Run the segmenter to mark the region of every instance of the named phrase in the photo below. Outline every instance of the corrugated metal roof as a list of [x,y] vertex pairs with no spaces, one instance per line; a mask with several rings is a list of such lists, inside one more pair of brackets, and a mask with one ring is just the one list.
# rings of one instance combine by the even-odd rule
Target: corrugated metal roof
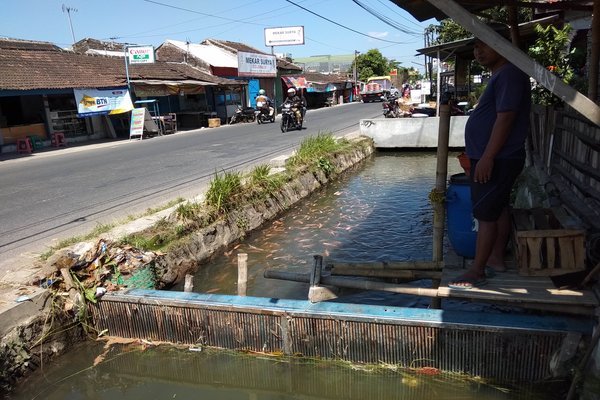
[[219,47],[212,45],[196,44],[173,40],[168,40],[164,43],[169,43],[185,51],[189,52],[190,55],[207,63],[215,67],[221,67],[236,68],[238,67],[237,56]]

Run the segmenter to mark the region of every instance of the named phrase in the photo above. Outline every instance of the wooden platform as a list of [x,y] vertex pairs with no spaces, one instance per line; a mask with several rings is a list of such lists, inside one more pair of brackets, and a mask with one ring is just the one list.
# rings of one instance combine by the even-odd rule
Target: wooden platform
[[594,308],[600,304],[593,291],[585,289],[581,290],[557,289],[549,277],[537,276],[538,277],[519,276],[516,269],[510,269],[505,272],[497,273],[494,277],[487,279],[488,283],[481,288],[465,289],[453,289],[448,287],[448,283],[454,280],[466,270],[446,267],[443,271],[442,278],[438,291],[438,296],[444,298],[458,298],[491,303],[497,303],[514,306],[555,312],[590,315],[594,315]]

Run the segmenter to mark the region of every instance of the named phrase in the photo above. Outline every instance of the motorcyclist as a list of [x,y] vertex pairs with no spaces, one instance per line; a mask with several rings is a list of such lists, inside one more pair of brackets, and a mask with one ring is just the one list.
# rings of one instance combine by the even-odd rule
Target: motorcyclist
[[264,89],[260,89],[256,98],[256,108],[260,111],[267,110],[268,108],[268,113],[271,118],[274,114],[274,109],[272,101],[266,94],[266,92]]
[[291,103],[292,110],[294,111],[298,125],[302,123],[303,115],[302,110],[304,106],[304,102],[300,96],[298,96],[295,88],[289,88],[287,91],[287,96],[284,103]]

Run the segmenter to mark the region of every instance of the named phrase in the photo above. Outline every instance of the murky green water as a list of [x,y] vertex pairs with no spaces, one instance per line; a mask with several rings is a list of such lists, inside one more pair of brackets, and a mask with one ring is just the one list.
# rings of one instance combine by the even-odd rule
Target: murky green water
[[[442,375],[429,376],[388,369],[369,371],[364,367],[344,365],[333,362],[317,362],[304,359],[239,354],[226,351],[204,350],[200,352],[170,347],[152,347],[133,345],[111,347],[95,367],[94,359],[104,352],[100,343],[86,343],[60,358],[51,370],[45,368],[35,373],[11,399],[74,399],[385,399],[547,399],[562,399],[562,390],[544,385],[545,392],[519,388],[496,387],[472,380]],[[433,153],[382,154],[363,165],[355,174],[343,178],[296,207],[203,268],[195,276],[195,291],[234,294],[237,289],[237,253],[248,253],[249,282],[247,295],[307,299],[308,285],[263,278],[264,268],[279,268],[294,271],[309,272],[315,254],[322,254],[326,261],[430,260],[432,255],[432,212],[427,196],[434,184],[436,159]],[[367,292],[353,297],[353,301],[374,302],[407,306],[427,306],[428,300],[406,296]],[[451,156],[449,174],[461,172]]]
[[[9,398],[17,400],[107,400],[192,399],[229,400],[246,399],[257,400],[310,399],[371,400],[394,399],[414,400],[433,399],[440,400],[543,399],[550,400],[561,398],[528,389],[489,385],[475,380],[446,375],[427,375],[381,368],[377,370],[333,362],[319,362],[304,359],[242,354],[216,350],[192,351],[165,346],[149,348],[139,344],[112,347],[103,351],[101,342],[79,346],[50,369],[44,369],[29,379],[23,389]],[[95,367],[94,360],[102,359]]]

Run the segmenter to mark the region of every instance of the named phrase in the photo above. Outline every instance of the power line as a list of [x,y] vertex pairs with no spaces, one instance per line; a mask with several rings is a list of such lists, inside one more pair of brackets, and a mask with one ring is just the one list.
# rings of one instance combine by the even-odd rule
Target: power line
[[390,43],[399,44],[408,44],[411,42],[397,42],[375,37],[353,29],[339,23],[321,15],[297,4],[290,0],[284,0],[305,11],[329,22],[345,29],[366,37],[376,40],[378,40]]
[[422,26],[412,20],[407,18],[395,10],[383,1],[381,0],[376,0],[385,7],[390,10],[401,18],[410,23],[421,29],[422,29]]
[[234,19],[223,17],[213,14],[204,13],[199,11],[189,9],[168,4],[152,0],[143,0],[143,1],[154,4],[159,5],[170,8],[176,9],[201,15],[220,19],[232,22],[244,23],[245,24],[256,25],[263,26],[257,23],[247,22],[243,20]]
[[423,34],[409,29],[403,25],[397,23],[386,16],[382,14],[376,10],[362,3],[358,0],[351,0],[360,7],[386,24],[400,31],[409,35],[416,36],[420,36]]

